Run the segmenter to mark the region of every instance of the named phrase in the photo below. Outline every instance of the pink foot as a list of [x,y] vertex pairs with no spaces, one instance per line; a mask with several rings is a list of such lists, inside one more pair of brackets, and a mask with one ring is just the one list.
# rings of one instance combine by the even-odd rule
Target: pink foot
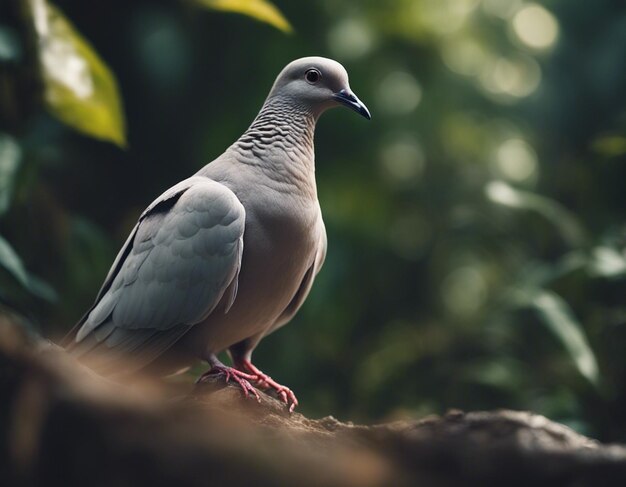
[[262,389],[268,389],[275,390],[278,394],[280,398],[289,408],[289,413],[293,412],[295,408],[299,403],[294,393],[289,388],[278,383],[269,376],[254,366],[249,360],[243,359],[236,361],[235,366],[240,370],[248,377]]
[[223,365],[213,365],[208,371],[203,374],[197,379],[196,383],[200,383],[208,381],[210,376],[223,376],[226,382],[232,381],[237,383],[242,390],[247,399],[251,393],[260,403],[260,397],[256,389],[251,385],[250,381],[256,381],[257,377],[255,375],[251,375],[234,368]]

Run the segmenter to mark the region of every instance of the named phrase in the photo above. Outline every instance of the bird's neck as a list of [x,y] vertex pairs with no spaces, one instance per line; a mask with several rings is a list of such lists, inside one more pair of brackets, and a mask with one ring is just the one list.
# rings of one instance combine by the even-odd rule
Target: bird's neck
[[314,132],[317,117],[306,107],[278,97],[271,97],[266,100],[261,110],[250,126],[244,133],[230,148],[239,162],[256,167],[263,173],[280,184],[315,185],[314,169]]

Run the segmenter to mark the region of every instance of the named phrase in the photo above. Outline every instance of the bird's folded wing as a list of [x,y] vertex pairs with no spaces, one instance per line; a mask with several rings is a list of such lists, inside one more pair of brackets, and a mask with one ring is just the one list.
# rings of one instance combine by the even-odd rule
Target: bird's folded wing
[[206,318],[224,298],[226,310],[235,298],[237,279],[242,257],[245,210],[234,194],[223,185],[204,177],[192,177],[171,188],[148,207],[117,257],[92,309],[83,318],[69,348],[76,355],[96,354],[105,355],[109,352],[132,352],[135,359],[140,356],[145,363],[152,361],[183,335],[190,327]]

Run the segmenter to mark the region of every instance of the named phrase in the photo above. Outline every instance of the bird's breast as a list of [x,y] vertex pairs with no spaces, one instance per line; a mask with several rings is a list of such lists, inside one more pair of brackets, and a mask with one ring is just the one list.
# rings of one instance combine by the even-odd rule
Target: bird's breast
[[244,285],[243,281],[248,279],[254,283],[263,282],[272,296],[267,297],[268,301],[282,301],[291,293],[295,293],[306,271],[311,265],[316,253],[320,234],[321,216],[317,201],[308,203],[286,199],[286,201],[274,202],[247,213],[246,228],[244,235],[244,252],[239,285]]
[[297,292],[307,271],[313,263],[319,246],[323,222],[317,200],[305,202],[279,196],[258,201],[246,208],[246,218],[242,262],[238,279],[238,289],[236,299],[228,313],[214,312],[195,330],[203,350],[220,351],[243,340],[261,334],[270,328],[287,307]]

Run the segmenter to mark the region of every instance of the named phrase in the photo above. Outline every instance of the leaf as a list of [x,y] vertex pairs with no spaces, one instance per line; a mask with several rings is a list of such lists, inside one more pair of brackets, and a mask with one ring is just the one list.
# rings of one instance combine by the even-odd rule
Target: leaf
[[6,212],[9,207],[13,191],[14,180],[21,160],[21,150],[19,145],[13,138],[8,135],[0,133],[0,215]]
[[57,297],[56,293],[52,287],[42,280],[34,276],[28,274],[20,258],[10,244],[4,238],[0,236],[0,266],[5,268],[21,285],[33,294],[48,301],[55,301]]
[[569,354],[581,374],[595,385],[598,385],[599,372],[596,358],[585,336],[580,324],[576,319],[568,304],[558,295],[549,291],[542,291],[533,298],[532,306],[538,311],[540,316],[548,327],[560,341]]
[[499,204],[513,208],[530,210],[535,211],[551,222],[556,227],[563,238],[571,247],[581,247],[585,245],[587,238],[584,230],[575,217],[564,207],[559,203],[548,198],[529,192],[516,189],[504,182],[500,181],[492,181],[485,186],[485,195],[492,201]]
[[0,63],[9,63],[18,62],[22,56],[22,48],[17,33],[10,27],[6,25],[0,25]]
[[52,286],[40,278],[31,274],[29,274],[28,288],[31,293],[49,302],[54,302],[58,301],[58,295]]
[[0,236],[0,266],[4,267],[10,273],[14,276],[17,281],[21,283],[24,287],[28,287],[29,279],[25,269],[21,260],[17,254],[8,242],[4,238]]
[[44,101],[49,112],[63,122],[77,130],[95,138],[112,142],[121,147],[126,146],[124,118],[116,81],[112,73],[91,46],[73,26],[60,10],[45,0],[27,0],[33,20],[37,40],[39,61],[44,89]]
[[193,0],[193,2],[203,7],[216,10],[237,13],[249,16],[261,22],[265,22],[286,33],[290,33],[294,30],[291,25],[277,7],[267,0]]
[[590,273],[594,276],[609,278],[621,277],[626,275],[626,257],[616,249],[608,246],[598,246],[593,249],[589,265]]
[[608,157],[614,157],[626,154],[626,137],[619,135],[609,135],[611,134],[599,137],[592,142],[592,147],[595,152]]
[[545,261],[539,261],[527,259],[522,270],[520,270],[516,279],[516,285],[507,291],[506,295],[514,306],[526,306],[538,293],[555,281],[580,270],[585,270],[589,265],[589,258],[587,252],[580,250],[575,250],[569,252],[553,263],[549,263]]

